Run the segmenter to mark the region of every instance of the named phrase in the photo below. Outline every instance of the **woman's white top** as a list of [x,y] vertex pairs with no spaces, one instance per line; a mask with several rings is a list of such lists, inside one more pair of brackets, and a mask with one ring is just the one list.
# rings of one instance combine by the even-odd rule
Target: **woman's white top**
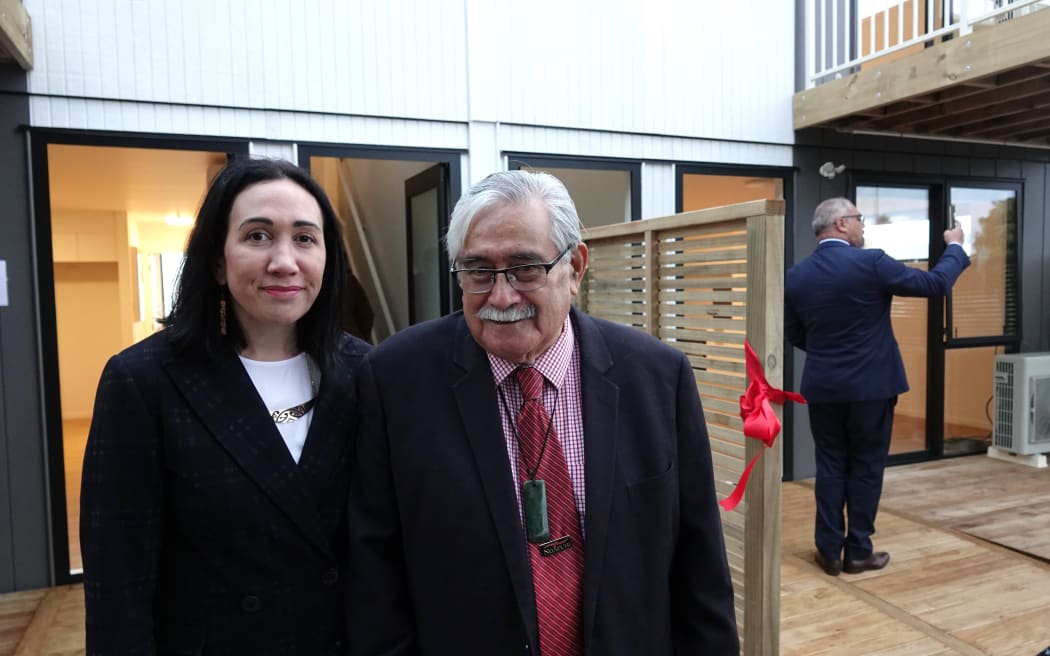
[[[300,405],[314,399],[317,387],[316,382],[311,380],[311,369],[306,352],[289,359],[280,361],[258,361],[239,356],[256,389],[271,415]],[[275,424],[295,462],[299,462],[314,410],[312,408],[299,418],[288,422]]]

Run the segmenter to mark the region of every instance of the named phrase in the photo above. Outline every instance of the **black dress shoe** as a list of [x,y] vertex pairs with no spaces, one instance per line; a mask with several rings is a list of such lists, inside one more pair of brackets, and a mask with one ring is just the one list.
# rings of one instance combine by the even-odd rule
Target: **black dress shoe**
[[826,557],[818,550],[815,554],[815,561],[823,570],[828,576],[838,576],[842,568],[842,561],[837,559],[833,560]]
[[862,560],[846,560],[841,569],[847,573],[854,574],[861,573],[867,571],[879,570],[885,567],[890,560],[890,554],[887,552],[872,552],[868,557]]

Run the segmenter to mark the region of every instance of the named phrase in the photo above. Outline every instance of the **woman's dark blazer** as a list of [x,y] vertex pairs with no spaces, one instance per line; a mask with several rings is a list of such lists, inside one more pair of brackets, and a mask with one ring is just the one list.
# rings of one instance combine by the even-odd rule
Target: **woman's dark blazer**
[[101,376],[85,456],[81,497],[81,547],[83,556],[88,654],[340,654],[346,649],[344,590],[341,582],[346,549],[346,503],[355,371],[370,345],[344,334],[332,366],[324,367],[308,436],[298,465],[292,458],[237,355],[232,350],[216,361],[176,355],[166,331],[162,331],[110,358]]

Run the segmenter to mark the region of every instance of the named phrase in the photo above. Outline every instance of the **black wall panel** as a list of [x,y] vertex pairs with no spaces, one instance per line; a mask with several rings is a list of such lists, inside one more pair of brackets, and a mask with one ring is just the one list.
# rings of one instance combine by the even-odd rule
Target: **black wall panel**
[[[1020,210],[1021,260],[1021,351],[1050,351],[1050,228],[1047,224],[1050,205],[1050,150],[937,140],[850,134],[820,128],[796,132],[795,162],[796,172],[794,224],[787,227],[794,239],[794,248],[788,254],[787,267],[808,255],[816,245],[809,225],[814,207],[825,198],[848,195],[849,183],[857,174],[915,174],[924,177],[1003,179],[1022,182]],[[788,427],[791,433],[786,444],[791,450],[792,471],[784,472],[787,479],[809,478],[815,474],[812,444],[805,410],[795,409]],[[817,173],[821,164],[828,161],[847,166],[844,172],[830,181]],[[794,390],[799,388],[803,358],[796,352],[789,360]]]
[[36,322],[37,308],[35,288],[28,176],[27,135],[23,128],[29,123],[29,102],[26,93],[26,74],[16,64],[0,63],[0,198],[4,199],[0,218],[0,258],[7,263],[8,307],[0,307],[0,592],[41,587],[49,585],[50,573],[46,471],[46,443],[43,432]]

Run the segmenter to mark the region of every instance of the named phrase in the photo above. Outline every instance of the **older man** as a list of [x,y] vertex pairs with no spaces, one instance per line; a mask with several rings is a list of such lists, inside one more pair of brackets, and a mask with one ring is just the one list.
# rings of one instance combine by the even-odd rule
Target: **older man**
[[947,294],[970,260],[962,247],[963,231],[956,226],[943,232],[946,250],[930,271],[907,267],[879,249],[863,249],[864,217],[850,200],[835,197],[817,205],[811,226],[818,242],[815,252],[787,271],[785,286],[785,321],[788,340],[807,354],[800,390],[807,400],[816,456],[815,562],[829,575],[836,576],[842,571],[853,574],[884,568],[890,560],[889,552],[873,550],[872,540],[892,431],[893,416],[898,395],[908,390],[902,358],[892,328],[890,313],[893,296],[933,297]]
[[605,656],[739,653],[733,598],[714,489],[710,446],[692,370],[683,354],[638,331],[589,317],[570,306],[588,262],[575,207],[563,185],[549,174],[514,171],[492,174],[471,188],[454,209],[447,237],[448,254],[463,295],[463,311],[404,330],[382,344],[362,368],[360,395],[362,423],[352,475],[349,627],[353,654]]

